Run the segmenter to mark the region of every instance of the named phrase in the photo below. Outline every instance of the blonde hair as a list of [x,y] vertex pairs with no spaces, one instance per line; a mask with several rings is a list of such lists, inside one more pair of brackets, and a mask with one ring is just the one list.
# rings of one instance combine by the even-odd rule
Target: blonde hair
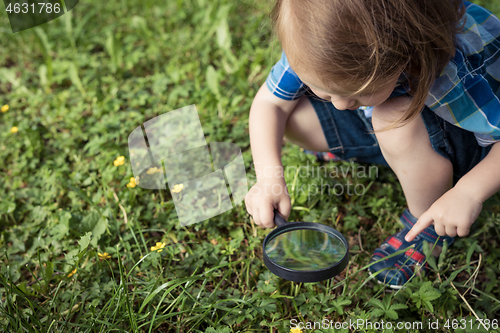
[[290,63],[295,70],[305,70],[312,71],[326,87],[334,80],[336,85],[353,88],[356,95],[371,85],[388,82],[388,78],[393,78],[402,71],[408,78],[412,100],[410,107],[397,121],[386,129],[402,126],[415,118],[420,114],[432,83],[455,53],[455,36],[462,28],[461,21],[464,11],[461,0],[276,0],[271,16],[275,30]]

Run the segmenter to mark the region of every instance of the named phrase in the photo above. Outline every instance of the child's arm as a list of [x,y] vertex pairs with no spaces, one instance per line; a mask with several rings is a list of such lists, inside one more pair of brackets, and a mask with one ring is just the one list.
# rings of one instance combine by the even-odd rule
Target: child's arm
[[287,218],[291,209],[290,200],[284,179],[283,168],[281,161],[281,150],[287,119],[297,104],[299,99],[288,101],[280,98],[272,94],[264,82],[255,97],[251,107],[249,121],[250,141],[257,179],[257,183],[251,188],[245,198],[246,207],[257,225],[270,228],[274,226],[273,217],[273,209],[276,208]]
[[458,181],[456,185],[435,202],[426,212],[422,214],[414,226],[407,234],[405,240],[410,241],[423,230],[429,226],[434,222],[436,232],[444,229],[449,236],[466,236],[469,232],[470,227],[475,221],[481,210],[483,202],[498,191],[500,190],[500,142],[496,142],[492,147],[487,156],[471,170]]

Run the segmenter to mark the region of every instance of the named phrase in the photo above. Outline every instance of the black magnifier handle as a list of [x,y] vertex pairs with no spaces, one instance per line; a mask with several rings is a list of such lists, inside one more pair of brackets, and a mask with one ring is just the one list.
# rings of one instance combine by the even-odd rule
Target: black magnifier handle
[[276,227],[280,227],[287,224],[287,222],[281,213],[276,209],[274,209],[274,223],[278,226]]

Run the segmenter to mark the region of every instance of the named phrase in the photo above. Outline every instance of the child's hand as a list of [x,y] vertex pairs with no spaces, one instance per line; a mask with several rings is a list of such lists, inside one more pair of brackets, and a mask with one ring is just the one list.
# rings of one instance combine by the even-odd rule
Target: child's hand
[[250,189],[245,198],[245,202],[248,212],[253,218],[255,223],[261,227],[272,228],[274,227],[274,208],[277,208],[280,213],[287,219],[291,209],[291,203],[286,184],[283,178],[267,178],[267,179],[259,181]]
[[471,225],[474,223],[482,208],[482,203],[467,193],[455,187],[447,192],[437,200],[434,203],[427,211],[423,213],[413,227],[405,237],[406,241],[412,241],[417,235],[434,222],[434,227],[437,234],[443,236],[447,235],[453,237],[458,236],[462,237],[468,235]]

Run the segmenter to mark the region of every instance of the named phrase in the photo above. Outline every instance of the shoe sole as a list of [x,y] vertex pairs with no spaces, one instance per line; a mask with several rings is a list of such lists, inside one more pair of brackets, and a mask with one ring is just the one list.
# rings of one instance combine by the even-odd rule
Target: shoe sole
[[401,290],[404,286],[397,285],[393,285],[387,284],[378,280],[379,279],[375,276],[370,272],[370,274],[369,272],[371,278],[376,280],[379,284],[387,286],[392,289],[395,290]]

